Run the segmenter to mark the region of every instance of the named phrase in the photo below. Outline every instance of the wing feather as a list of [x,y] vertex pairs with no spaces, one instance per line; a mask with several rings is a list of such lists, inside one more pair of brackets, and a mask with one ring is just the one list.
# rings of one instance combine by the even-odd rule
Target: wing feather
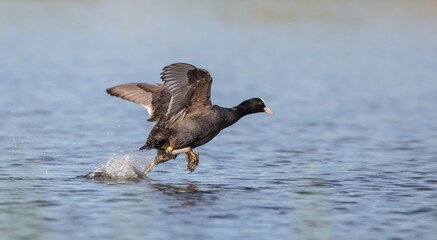
[[193,78],[189,78],[189,72],[198,69],[192,65],[184,63],[177,63],[175,64],[169,65],[163,68],[163,72],[161,74],[161,78],[164,83],[164,85],[168,86],[167,90],[171,93],[171,97],[168,109],[166,114],[168,119],[175,115],[179,112],[185,109],[190,105],[190,101],[192,94],[194,90],[198,84],[198,80]]
[[106,90],[109,95],[122,98],[122,99],[139,104],[146,108],[148,110],[149,116],[153,116],[154,109],[152,105],[152,94],[154,93],[146,91],[138,86],[138,83],[129,83],[127,84],[123,84],[115,86]]

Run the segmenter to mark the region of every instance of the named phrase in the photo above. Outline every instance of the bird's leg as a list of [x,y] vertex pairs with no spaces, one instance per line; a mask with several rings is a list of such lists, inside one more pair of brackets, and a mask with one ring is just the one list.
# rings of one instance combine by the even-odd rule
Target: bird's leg
[[171,154],[176,154],[185,153],[185,157],[188,163],[187,165],[187,169],[186,170],[190,171],[190,173],[194,171],[197,167],[199,163],[199,154],[192,149],[191,147],[187,147],[179,149],[174,149],[170,146],[166,149],[166,153]]
[[175,155],[178,154],[182,153],[186,153],[192,150],[191,147],[187,147],[179,149],[174,149],[170,146],[169,146],[166,151],[167,153]]
[[177,154],[170,154],[165,151],[167,150],[162,149],[158,149],[158,151],[157,155],[154,160],[155,161],[152,161],[144,171],[143,174],[145,175],[152,170],[153,167],[158,165],[159,164],[175,158],[176,158]]
[[145,175],[152,170],[152,169],[155,164],[155,163],[153,160],[144,171],[143,174],[144,175]]
[[186,153],[185,157],[188,163],[187,165],[187,169],[186,170],[190,171],[190,173],[194,171],[197,167],[199,163],[199,154],[193,150],[192,149]]

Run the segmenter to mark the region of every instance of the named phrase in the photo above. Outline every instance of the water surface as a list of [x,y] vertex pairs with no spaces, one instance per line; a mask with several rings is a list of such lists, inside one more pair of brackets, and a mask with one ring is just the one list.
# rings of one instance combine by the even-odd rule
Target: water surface
[[[275,1],[271,2],[175,1],[3,1],[0,12],[0,165],[0,239],[331,239],[432,239],[437,235],[437,78],[436,3],[432,1]],[[154,151],[138,152],[153,124],[146,122],[146,111],[140,106],[107,96],[104,90],[117,84],[132,82],[159,82],[161,67],[174,62],[187,62],[209,70],[213,78],[212,100],[215,104],[231,107],[250,97],[262,97],[275,114],[256,114],[244,118],[206,145],[198,148],[200,166],[190,175],[185,170],[186,163],[183,157],[158,166],[146,178],[136,178],[131,171],[133,166],[141,171],[154,157]],[[118,178],[92,180],[80,177],[97,169],[110,169]]]

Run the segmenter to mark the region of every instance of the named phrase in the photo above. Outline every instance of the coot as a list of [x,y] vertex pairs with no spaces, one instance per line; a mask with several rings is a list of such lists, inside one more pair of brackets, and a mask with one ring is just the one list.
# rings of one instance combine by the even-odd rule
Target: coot
[[261,112],[272,113],[262,98],[254,98],[244,101],[237,106],[230,108],[225,108],[211,104],[211,89],[212,79],[208,71],[186,63],[176,63],[164,67],[161,76],[163,84],[130,83],[118,85],[106,90],[108,94],[142,105],[146,108],[150,117],[148,121],[157,122],[151,131],[145,144],[139,149],[157,149],[157,154],[153,162],[145,169],[144,174],[148,173],[154,166],[175,158],[181,153],[185,153],[185,157],[188,163],[187,168],[190,172],[194,171],[199,163],[199,155],[193,149],[208,142],[216,136],[220,131],[236,122],[242,117],[249,114]]

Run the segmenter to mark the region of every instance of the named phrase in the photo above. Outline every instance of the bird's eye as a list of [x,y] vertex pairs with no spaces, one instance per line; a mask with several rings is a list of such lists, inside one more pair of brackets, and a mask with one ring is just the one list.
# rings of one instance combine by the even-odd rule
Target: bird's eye
[[263,101],[262,103],[260,100],[259,105],[263,105]]

